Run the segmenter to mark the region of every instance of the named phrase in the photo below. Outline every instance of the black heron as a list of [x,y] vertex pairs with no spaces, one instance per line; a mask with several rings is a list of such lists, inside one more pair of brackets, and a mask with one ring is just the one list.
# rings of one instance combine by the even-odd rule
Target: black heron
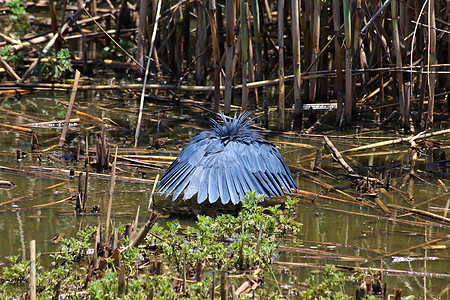
[[184,191],[184,200],[192,198],[197,193],[197,202],[201,203],[208,199],[210,203],[215,203],[219,197],[224,205],[230,201],[234,204],[238,204],[248,191],[255,191],[266,196],[280,196],[291,192],[291,188],[297,189],[297,185],[288,167],[275,146],[258,135],[257,131],[250,128],[249,112],[245,112],[228,121],[222,113],[223,126],[211,118],[212,126],[211,130],[201,132],[193,138],[177,158],[166,171],[158,185],[158,194],[166,194],[166,197],[173,193],[172,201],[176,199]]

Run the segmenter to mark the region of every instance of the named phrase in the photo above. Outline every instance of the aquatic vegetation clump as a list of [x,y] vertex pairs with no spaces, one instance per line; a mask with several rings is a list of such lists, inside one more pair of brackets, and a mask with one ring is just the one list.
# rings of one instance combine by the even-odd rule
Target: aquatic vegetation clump
[[42,59],[37,66],[33,73],[38,76],[40,80],[44,79],[48,81],[57,81],[63,78],[67,73],[72,71],[72,64],[70,60],[70,51],[67,49],[61,49],[55,53],[53,49],[50,49],[45,56],[48,58],[46,59]]

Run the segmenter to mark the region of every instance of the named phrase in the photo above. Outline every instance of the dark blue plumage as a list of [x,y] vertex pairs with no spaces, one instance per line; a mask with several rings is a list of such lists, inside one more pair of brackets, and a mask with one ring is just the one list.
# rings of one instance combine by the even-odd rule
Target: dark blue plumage
[[211,204],[220,198],[222,203],[226,204],[231,200],[233,204],[237,204],[247,191],[253,191],[270,196],[277,196],[284,195],[283,188],[290,194],[292,188],[297,189],[297,186],[285,162],[274,145],[260,137],[255,130],[250,129],[249,112],[245,112],[228,122],[222,113],[223,126],[212,119],[212,130],[202,132],[194,137],[174,162],[170,166],[158,184],[158,192],[167,196],[173,193],[173,201],[184,191],[184,199],[191,199],[196,193],[198,204],[208,199]]

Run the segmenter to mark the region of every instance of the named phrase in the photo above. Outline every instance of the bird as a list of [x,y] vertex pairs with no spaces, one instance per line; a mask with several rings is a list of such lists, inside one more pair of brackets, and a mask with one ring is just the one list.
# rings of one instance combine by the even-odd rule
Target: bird
[[222,125],[213,119],[211,129],[197,134],[187,145],[173,163],[169,167],[162,177],[157,187],[158,194],[168,197],[173,193],[172,200],[176,200],[184,190],[183,200],[192,199],[197,193],[197,202],[201,205],[207,198],[210,203],[215,203],[220,197],[221,203],[225,205],[231,201],[235,206],[246,196],[246,192],[253,191],[266,196],[282,196],[286,193],[291,194],[291,189],[297,190],[297,185],[287,165],[274,144],[266,140],[259,135],[259,131],[251,128],[250,111],[245,111],[229,120],[221,113]]

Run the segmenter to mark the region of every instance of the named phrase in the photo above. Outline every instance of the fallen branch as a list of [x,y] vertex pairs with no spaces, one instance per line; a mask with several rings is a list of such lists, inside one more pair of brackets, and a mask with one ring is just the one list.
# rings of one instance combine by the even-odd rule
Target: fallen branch
[[323,136],[323,138],[327,145],[333,152],[333,153],[332,157],[339,162],[344,169],[349,173],[352,174],[356,174],[356,173],[345,161],[340,153],[327,136]]
[[426,138],[450,133],[450,129],[446,129],[444,130],[427,133],[422,132],[416,135],[403,138],[394,139],[394,140],[380,142],[362,146],[342,151],[342,153],[359,151],[364,150],[371,149],[379,147],[387,146],[401,143],[405,142],[409,142],[413,140]]
[[443,217],[443,216],[425,211],[415,208],[409,208],[397,205],[392,204],[388,204],[387,206],[394,209],[399,210],[405,211],[421,215],[436,220],[448,223],[450,223],[450,218]]

